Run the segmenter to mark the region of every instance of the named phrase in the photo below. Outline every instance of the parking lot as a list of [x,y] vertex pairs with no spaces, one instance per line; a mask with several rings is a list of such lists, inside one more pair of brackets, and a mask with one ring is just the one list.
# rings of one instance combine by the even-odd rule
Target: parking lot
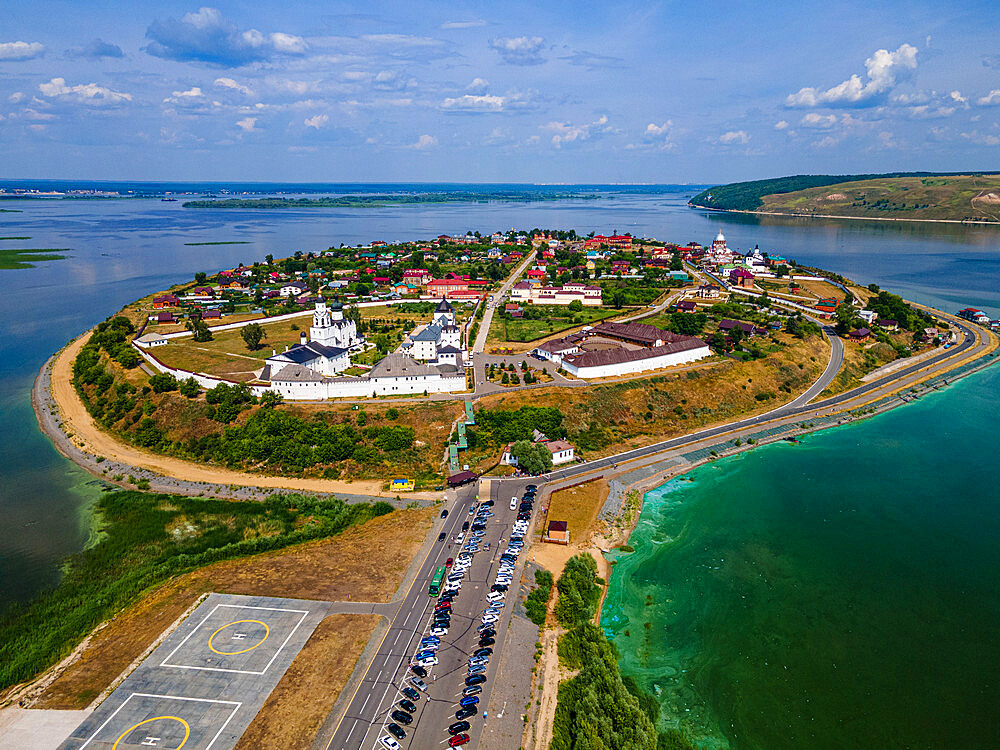
[[166,750],[230,750],[235,744],[331,605],[320,602],[212,594],[163,642],[61,746],[59,750],[125,750],[131,748],[162,748]]

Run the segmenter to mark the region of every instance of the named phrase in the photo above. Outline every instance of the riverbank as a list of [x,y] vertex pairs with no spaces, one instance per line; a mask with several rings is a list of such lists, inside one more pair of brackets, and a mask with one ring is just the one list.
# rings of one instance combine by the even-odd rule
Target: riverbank
[[754,216],[775,216],[791,218],[809,218],[844,219],[858,221],[869,221],[944,224],[975,225],[1000,227],[1000,222],[994,221],[967,219],[958,220],[954,219],[928,219],[885,217],[862,217],[846,215],[763,211],[713,208],[694,204],[689,204],[692,208],[722,213],[739,214]]
[[264,476],[215,467],[151,453],[122,442],[100,429],[85,408],[72,383],[72,363],[90,335],[88,330],[47,360],[34,381],[31,400],[40,428],[51,440],[59,452],[104,482],[126,488],[139,488],[191,496],[205,495],[235,499],[262,499],[273,492],[286,490],[323,496],[334,495],[349,502],[367,502],[374,499],[386,500],[400,507],[414,501],[424,504],[440,500],[440,492],[389,493],[376,481],[347,482],[329,479]]

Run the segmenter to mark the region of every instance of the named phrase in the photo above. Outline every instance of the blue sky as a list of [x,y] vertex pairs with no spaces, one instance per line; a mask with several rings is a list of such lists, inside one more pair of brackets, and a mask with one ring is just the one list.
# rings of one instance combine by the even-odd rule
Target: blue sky
[[8,2],[0,29],[0,177],[219,180],[539,182],[718,182],[802,173],[1000,169],[1000,3],[884,2],[518,2],[214,2]]

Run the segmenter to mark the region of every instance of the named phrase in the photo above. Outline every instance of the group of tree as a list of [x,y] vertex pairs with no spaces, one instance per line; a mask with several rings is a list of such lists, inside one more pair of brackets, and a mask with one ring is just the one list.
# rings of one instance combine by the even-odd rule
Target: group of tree
[[476,426],[468,429],[466,434],[474,434],[479,443],[485,446],[498,446],[521,440],[532,440],[535,429],[552,439],[566,438],[566,430],[563,426],[564,415],[555,407],[541,407],[523,406],[516,410],[484,409],[476,412]]

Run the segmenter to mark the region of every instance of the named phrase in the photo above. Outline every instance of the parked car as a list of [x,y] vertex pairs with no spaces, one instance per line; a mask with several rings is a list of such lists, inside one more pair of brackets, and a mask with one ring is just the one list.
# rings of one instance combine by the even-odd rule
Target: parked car
[[403,699],[398,702],[399,706],[408,713],[416,713],[416,706],[413,702],[408,699]]
[[401,692],[402,694],[411,700],[415,701],[420,699],[420,695],[419,692],[412,688],[407,686],[402,689]]
[[413,717],[409,714],[399,710],[394,710],[389,716],[396,722],[403,725],[408,725],[412,723]]
[[464,707],[457,710],[455,715],[457,720],[461,720],[469,718],[478,714],[478,708],[470,706],[468,707]]
[[449,742],[449,747],[453,747],[452,748],[461,746],[469,742],[470,738],[468,734],[463,733],[452,736]]
[[462,698],[459,703],[462,707],[478,705],[479,701],[479,696],[468,696]]
[[398,739],[403,739],[406,735],[405,731],[397,724],[393,723],[389,723],[386,727],[386,730],[391,734]]
[[427,673],[425,669],[418,665],[414,665],[409,668],[413,673],[419,677],[426,677]]
[[493,646],[495,643],[495,639],[491,637],[484,637],[479,640],[479,646],[482,647]]
[[[414,677],[409,680],[411,684],[417,688],[422,691],[427,692],[428,686],[426,682],[421,679],[417,677]],[[426,675],[426,672],[423,673]]]
[[478,674],[476,675],[471,675],[465,679],[465,684],[468,686],[480,685],[486,681],[485,675]]
[[475,695],[482,692],[482,687],[478,685],[467,687],[463,690],[463,696]]
[[474,652],[474,656],[483,656],[488,657],[493,654],[493,649],[488,647],[482,647]]
[[469,522],[465,521],[462,525],[461,529],[463,532],[468,530],[469,528]]
[[382,736],[379,741],[382,746],[388,750],[400,750],[401,747],[397,741],[388,736]]
[[447,730],[449,734],[454,735],[466,731],[472,727],[468,721],[457,721],[450,725]]

